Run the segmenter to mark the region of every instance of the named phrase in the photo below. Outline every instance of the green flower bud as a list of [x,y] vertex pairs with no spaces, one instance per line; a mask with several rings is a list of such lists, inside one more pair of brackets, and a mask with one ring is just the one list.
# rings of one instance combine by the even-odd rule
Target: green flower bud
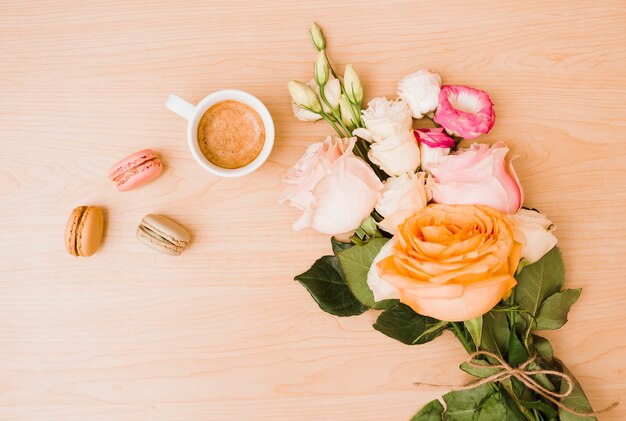
[[325,38],[320,27],[313,21],[310,26],[310,33],[312,41],[315,47],[319,51],[323,51],[326,46]]
[[320,87],[326,84],[329,78],[330,69],[330,65],[328,61],[327,57],[324,51],[321,51],[316,62],[314,69],[314,77],[316,82]]
[[363,99],[363,88],[360,79],[358,75],[354,70],[352,65],[348,64],[345,69],[344,76],[344,86],[347,98],[351,103],[356,105],[360,105]]
[[321,104],[317,95],[308,85],[298,81],[293,80],[288,83],[288,88],[294,103],[299,106],[316,113],[321,113],[322,109]]

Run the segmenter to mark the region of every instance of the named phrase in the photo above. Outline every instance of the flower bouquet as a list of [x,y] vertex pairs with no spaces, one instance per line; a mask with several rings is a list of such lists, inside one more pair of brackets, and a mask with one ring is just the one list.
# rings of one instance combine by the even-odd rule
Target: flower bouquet
[[[319,54],[314,67],[314,78],[307,84],[291,80],[288,85],[296,118],[307,121],[326,120],[338,135],[310,145],[300,160],[285,174],[281,202],[288,202],[303,212],[293,229],[310,228],[330,236],[333,254],[319,258],[310,269],[296,277],[324,311],[337,316],[355,316],[372,309],[381,311],[373,328],[407,345],[419,345],[433,340],[446,331],[453,332],[470,356],[459,367],[477,379],[465,387],[416,383],[420,387],[443,387],[453,390],[423,407],[412,420],[592,420],[595,415],[579,383],[553,352],[550,342],[536,331],[558,329],[566,323],[568,311],[580,295],[581,289],[564,289],[564,267],[551,221],[535,209],[523,208],[523,189],[512,165],[508,147],[500,141],[490,146],[479,142],[459,150],[459,141],[473,139],[490,131],[496,121],[492,102],[486,92],[464,86],[442,85],[438,74],[423,69],[407,76],[398,82],[397,99],[374,98],[362,110],[363,86],[353,66],[347,65],[342,78],[331,66],[326,51],[326,40],[320,28],[313,23],[310,29],[312,41]],[[413,130],[413,119],[430,119],[433,127]]]

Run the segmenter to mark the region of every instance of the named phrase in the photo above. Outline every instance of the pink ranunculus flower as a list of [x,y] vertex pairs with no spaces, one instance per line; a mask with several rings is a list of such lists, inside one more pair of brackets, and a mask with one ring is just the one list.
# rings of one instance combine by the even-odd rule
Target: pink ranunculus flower
[[486,92],[464,86],[452,85],[446,85],[441,88],[439,95],[439,104],[434,119],[434,121],[443,127],[447,132],[465,139],[472,139],[489,132],[495,123],[495,113],[493,109],[493,104]]
[[444,156],[448,155],[450,151],[455,145],[455,141],[445,133],[443,128],[432,128],[428,129],[418,129],[414,131],[414,135],[420,145],[421,155],[421,169],[424,171],[428,171],[431,166],[438,163]]
[[336,139],[328,137],[323,141],[311,145],[300,160],[289,170],[283,180],[284,189],[279,199],[280,203],[288,201],[295,207],[304,211],[302,215],[292,227],[297,231],[308,226],[321,233],[335,235],[355,230],[371,212],[379,199],[382,183],[369,166],[352,152],[356,138]]
[[514,214],[520,209],[523,203],[523,190],[511,162],[507,157],[509,150],[503,142],[498,142],[491,147],[486,144],[473,143],[469,149],[460,150],[453,154],[443,157],[439,163],[431,166],[430,171],[434,178],[431,188],[434,202],[449,204],[469,204],[490,206],[506,214]]

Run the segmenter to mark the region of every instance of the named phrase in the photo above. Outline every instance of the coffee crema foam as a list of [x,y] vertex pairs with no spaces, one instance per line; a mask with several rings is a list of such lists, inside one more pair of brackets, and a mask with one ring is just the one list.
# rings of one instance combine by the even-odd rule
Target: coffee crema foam
[[243,167],[249,164],[261,153],[265,140],[265,127],[260,116],[252,107],[234,100],[227,100],[211,106],[204,114],[199,123],[197,132],[198,144],[204,156],[212,163],[222,168],[235,169]]

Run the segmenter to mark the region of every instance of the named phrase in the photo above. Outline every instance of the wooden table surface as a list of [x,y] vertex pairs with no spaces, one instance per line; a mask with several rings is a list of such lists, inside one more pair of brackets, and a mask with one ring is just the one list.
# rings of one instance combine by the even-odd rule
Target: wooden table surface
[[[497,125],[482,141],[506,140],[520,157],[515,163],[526,190],[526,205],[539,208],[556,223],[570,287],[585,287],[564,328],[548,334],[557,352],[580,379],[597,409],[619,398],[623,404],[600,420],[626,420],[626,246],[625,192],[626,8],[623,1],[470,3],[454,2],[317,1],[306,3],[282,1],[3,1],[0,5],[0,311],[0,420],[407,420],[438,391],[418,391],[411,382],[464,382],[457,365],[465,356],[458,342],[448,334],[423,347],[407,347],[371,329],[377,313],[339,319],[321,312],[305,290],[291,279],[331,248],[325,235],[290,230],[299,212],[277,203],[281,176],[310,143],[330,132],[326,125],[302,123],[293,118],[285,82],[292,78],[309,80],[316,53],[308,41],[308,22],[319,21],[328,37],[331,58],[339,67],[352,62],[364,81],[367,96],[394,95],[397,79],[424,66],[440,73],[445,82],[488,90],[496,105]],[[260,171],[241,179],[220,179],[209,175],[194,163],[185,142],[185,122],[163,106],[173,92],[193,102],[220,88],[240,88],[259,96],[273,114],[277,128],[276,147]],[[63,250],[63,229],[71,208],[84,204],[101,205],[106,211],[106,236],[100,251],[91,258],[73,258]],[[139,244],[133,231],[145,213],[164,213],[185,224],[193,233],[193,245],[180,257],[161,256]],[[158,150],[167,168],[156,182],[132,192],[119,193],[105,177],[110,166],[125,155],[145,147]]]

